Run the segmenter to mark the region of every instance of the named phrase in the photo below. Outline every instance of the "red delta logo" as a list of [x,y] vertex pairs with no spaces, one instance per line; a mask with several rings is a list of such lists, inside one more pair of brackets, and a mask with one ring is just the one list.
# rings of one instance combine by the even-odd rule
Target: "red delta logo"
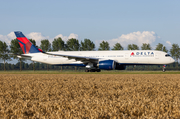
[[133,53],[132,51],[131,56],[134,56],[134,52]]

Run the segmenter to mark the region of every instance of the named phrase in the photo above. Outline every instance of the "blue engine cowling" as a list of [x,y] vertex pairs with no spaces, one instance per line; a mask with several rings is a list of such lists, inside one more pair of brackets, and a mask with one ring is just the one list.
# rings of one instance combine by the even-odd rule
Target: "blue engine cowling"
[[113,70],[114,68],[114,61],[112,60],[106,60],[102,61],[99,61],[99,69],[109,70]]
[[126,65],[122,65],[118,63],[113,60],[102,60],[104,61],[99,61],[99,69],[110,70],[125,70],[126,69]]

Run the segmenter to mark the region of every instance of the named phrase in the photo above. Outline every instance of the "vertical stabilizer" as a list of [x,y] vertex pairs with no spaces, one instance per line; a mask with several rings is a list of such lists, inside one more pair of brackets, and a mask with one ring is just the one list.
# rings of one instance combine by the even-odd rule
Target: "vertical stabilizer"
[[18,31],[16,31],[14,32],[18,40],[20,46],[24,54],[33,53],[44,52],[42,50],[37,48],[24,36],[22,32]]

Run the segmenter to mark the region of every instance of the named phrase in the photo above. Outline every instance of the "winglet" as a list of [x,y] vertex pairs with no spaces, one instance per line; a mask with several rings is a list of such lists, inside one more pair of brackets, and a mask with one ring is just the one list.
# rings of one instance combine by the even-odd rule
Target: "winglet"
[[20,46],[24,54],[33,53],[44,52],[42,50],[37,48],[24,36],[22,32],[18,31],[16,31],[14,32],[18,40]]

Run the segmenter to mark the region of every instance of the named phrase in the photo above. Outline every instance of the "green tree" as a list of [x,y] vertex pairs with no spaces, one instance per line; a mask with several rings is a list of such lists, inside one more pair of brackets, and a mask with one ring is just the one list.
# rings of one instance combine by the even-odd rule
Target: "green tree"
[[95,44],[89,39],[84,39],[84,42],[81,41],[81,45],[80,50],[83,51],[90,51],[95,50]]
[[5,67],[5,62],[6,60],[10,60],[10,56],[8,55],[9,51],[8,46],[5,42],[0,41],[0,60],[1,58],[4,62],[4,72],[6,70]]
[[156,49],[155,50],[163,51],[167,53],[168,51],[165,46],[162,45],[164,44],[158,43],[158,45],[156,45]]
[[[45,52],[51,51],[51,44],[48,39],[43,39],[45,40],[41,40],[41,43],[40,48]],[[49,72],[49,67],[48,69],[49,65],[47,63],[47,69]]]
[[106,41],[102,41],[100,44],[98,51],[99,50],[110,50],[110,47],[108,42]]
[[142,50],[151,50],[151,48],[150,44],[143,43],[143,45],[141,47]]
[[23,52],[19,44],[17,39],[13,39],[13,41],[12,39],[10,44],[12,45],[10,45],[11,51],[11,53],[15,54],[17,54],[12,57],[15,59],[19,59],[20,63],[20,71],[22,71],[22,61],[23,59],[22,58],[18,58],[17,55],[19,55],[23,54]]
[[[17,39],[13,39],[13,41],[12,39],[10,45],[11,53],[18,54],[23,54],[23,52],[19,44]],[[17,59],[17,56],[14,56],[14,59]]]
[[172,44],[172,46],[170,50],[170,53],[172,57],[176,60],[177,64],[177,70],[178,68],[178,60],[180,57],[180,49],[178,44]]
[[64,45],[64,41],[60,38],[62,37],[58,37],[57,39],[56,37],[52,43],[52,47],[53,51],[55,51],[64,50],[65,46]]
[[71,38],[70,40],[69,38],[66,44],[66,50],[69,51],[78,51],[80,49],[80,45],[78,39]]
[[128,46],[128,50],[139,50],[139,47],[135,44],[129,44]]
[[41,43],[40,48],[45,52],[51,51],[51,44],[48,39],[43,39],[45,40],[41,40]]
[[113,47],[112,51],[113,50],[124,50],[124,49],[121,45],[120,43],[116,43]]

